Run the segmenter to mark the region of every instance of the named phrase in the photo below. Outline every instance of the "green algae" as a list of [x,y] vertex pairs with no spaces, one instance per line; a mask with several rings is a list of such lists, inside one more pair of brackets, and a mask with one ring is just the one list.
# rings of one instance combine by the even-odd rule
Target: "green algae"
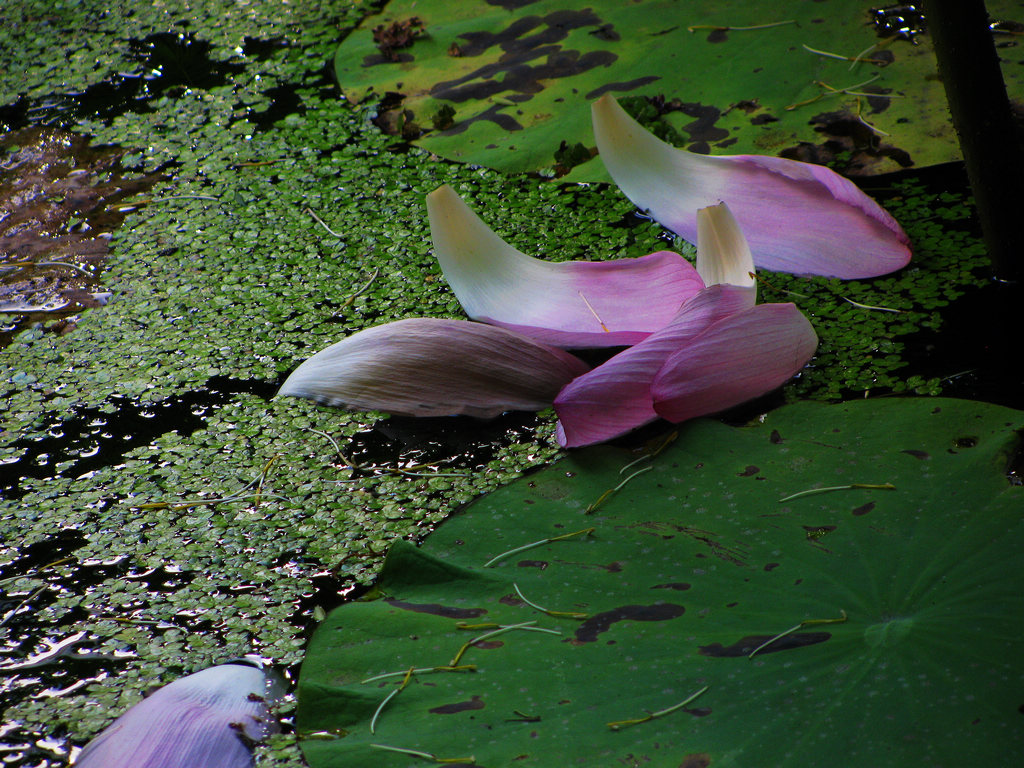
[[[552,259],[635,257],[667,246],[662,228],[633,214],[634,207],[613,187],[565,185],[448,163],[377,132],[373,104],[356,107],[338,99],[323,73],[339,39],[373,8],[340,0],[288,5],[262,0],[245,4],[205,0],[201,14],[183,3],[14,2],[4,7],[20,19],[17,45],[0,45],[0,71],[20,73],[0,80],[0,104],[82,90],[134,64],[130,40],[184,27],[211,46],[211,57],[246,64],[220,87],[180,89],[111,119],[79,118],[74,129],[131,150],[123,162],[141,175],[161,169],[167,176],[114,235],[104,283],[115,295],[103,310],[87,313],[67,337],[27,330],[2,355],[0,460],[17,471],[22,458],[34,469],[0,510],[0,564],[8,597],[25,603],[0,630],[3,643],[23,656],[41,640],[85,631],[98,648],[121,654],[113,686],[94,668],[86,684],[55,697],[27,677],[11,684],[17,699],[8,713],[22,731],[81,745],[153,684],[254,650],[284,665],[297,665],[319,601],[339,600],[310,586],[325,573],[340,590],[371,580],[388,545],[397,538],[418,539],[460,505],[557,456],[551,412],[494,427],[483,452],[451,454],[419,470],[417,449],[396,451],[354,471],[321,431],[346,453],[379,423],[379,415],[334,411],[303,402],[267,399],[284,374],[312,353],[363,327],[409,316],[462,315],[431,256],[423,197],[440,184],[451,184],[504,237],[525,252]],[[966,201],[906,186],[889,205],[918,247],[913,265],[896,276],[849,283],[764,274],[763,300],[794,300],[812,319],[823,342],[813,366],[784,390],[787,399],[835,399],[904,391],[938,392],[942,382],[916,375],[904,356],[906,340],[921,328],[940,327],[942,307],[982,280],[984,252],[972,234],[950,226],[967,214]],[[128,403],[145,413],[179,397],[204,408],[199,429],[174,422],[160,425],[156,436],[131,438],[122,452],[86,472],[76,471],[92,448],[88,441],[75,453],[35,455],[32,448],[101,415],[113,429]],[[21,553],[70,530],[83,537],[69,562],[12,574]],[[259,766],[302,764],[287,734],[260,751]],[[186,574],[172,589],[157,589],[125,577],[159,568]],[[299,105],[276,116],[270,90],[292,85]],[[246,39],[257,37],[273,51],[264,58],[243,57]],[[259,494],[212,504],[238,495],[266,469]],[[86,583],[81,574],[94,563],[116,563]],[[844,300],[901,310],[897,313],[858,308]],[[73,683],[73,670],[58,670],[62,688]],[[225,392],[225,378],[247,385]]]

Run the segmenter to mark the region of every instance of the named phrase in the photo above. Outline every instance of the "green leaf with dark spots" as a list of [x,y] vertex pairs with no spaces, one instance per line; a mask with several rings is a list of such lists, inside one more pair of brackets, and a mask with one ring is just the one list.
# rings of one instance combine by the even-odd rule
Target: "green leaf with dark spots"
[[[852,173],[871,174],[956,160],[960,154],[927,33],[914,35],[913,41],[885,35],[862,0],[830,0],[784,4],[743,0],[645,0],[627,3],[603,0],[576,6],[556,0],[504,3],[481,0],[392,0],[379,15],[368,17],[340,45],[334,62],[339,83],[349,99],[389,95],[380,123],[394,133],[414,118],[421,129],[443,104],[454,110],[453,125],[423,135],[416,143],[442,157],[513,172],[548,170],[561,143],[594,148],[588,104],[604,92],[631,97],[656,97],[650,117],[658,134],[680,138],[688,149],[717,154],[777,154],[824,163],[836,163]],[[1010,97],[1024,97],[1024,49],[1007,37],[999,51]],[[992,18],[1021,21],[1019,5],[1008,0],[988,0]],[[578,181],[608,180],[598,160],[578,166],[569,178]],[[415,31],[401,37],[401,48],[382,43],[382,32],[393,29]]]
[[675,442],[655,456],[606,447],[585,450],[477,500],[430,535],[420,548],[396,542],[378,579],[378,598],[343,606],[328,616],[313,638],[299,679],[299,723],[305,754],[312,768],[347,765],[405,766],[411,751],[445,759],[472,756],[478,765],[611,765],[630,760],[649,765],[780,766],[843,766],[1000,765],[1024,747],[1020,725],[1024,663],[1019,652],[1024,492],[1011,470],[1019,449],[1024,413],[996,406],[949,399],[888,399],[829,405],[802,403],[777,410],[755,425],[736,429],[708,419],[683,425]]

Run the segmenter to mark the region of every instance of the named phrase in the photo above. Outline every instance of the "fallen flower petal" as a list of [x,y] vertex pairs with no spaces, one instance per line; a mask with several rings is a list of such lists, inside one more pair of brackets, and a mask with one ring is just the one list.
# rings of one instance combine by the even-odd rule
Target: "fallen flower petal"
[[447,184],[426,196],[434,249],[442,271],[468,315],[473,319],[514,330],[551,345],[576,348],[632,345],[670,321],[685,300],[705,286],[693,266],[677,254],[663,250],[643,257],[599,262],[545,262],[523,254],[502,240],[467,206]]
[[363,330],[321,351],[301,364],[287,379],[277,394],[313,399],[321,403],[358,410],[378,410],[400,415],[421,416],[467,415],[488,418],[509,410],[537,411],[549,406],[557,393],[567,383],[590,369],[584,362],[566,352],[505,329],[462,320],[420,318],[403,320]]
[[650,386],[654,410],[666,420],[677,422],[717,412],[762,395],[780,386],[798,372],[813,355],[817,345],[817,337],[809,321],[794,304],[762,304],[742,313],[730,316],[713,325],[686,347],[670,355]]
[[746,238],[725,202],[697,210],[697,248],[696,269],[706,285],[728,284],[756,289],[755,270],[752,255]]
[[247,768],[254,763],[249,744],[263,740],[271,730],[269,706],[282,692],[264,670],[245,664],[232,663],[213,667],[171,682],[131,708],[87,745],[74,763],[75,768],[233,768]]
[[648,211],[654,219],[691,242],[697,237],[696,210],[723,200],[729,205],[750,244],[756,266],[772,270],[839,277],[845,279],[871,277],[897,270],[907,264],[911,256],[907,236],[895,220],[853,183],[825,167],[781,158],[755,155],[709,156],[678,149],[656,138],[626,113],[608,93],[592,104],[594,133],[601,157],[614,181],[637,206]]
[[679,350],[683,350],[712,325],[730,316],[753,308],[755,297],[753,288],[717,284],[706,289],[685,304],[672,322],[640,343],[621,352],[603,364],[567,384],[555,399],[554,404],[559,420],[556,430],[556,438],[563,447],[576,447],[609,440],[657,419],[651,392],[651,384],[668,359]]

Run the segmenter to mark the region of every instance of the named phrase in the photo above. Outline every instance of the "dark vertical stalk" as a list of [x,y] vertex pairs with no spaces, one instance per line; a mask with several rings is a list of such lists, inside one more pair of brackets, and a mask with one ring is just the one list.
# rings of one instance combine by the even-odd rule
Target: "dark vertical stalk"
[[1024,216],[1024,152],[1014,127],[1009,103],[983,0],[924,0],[923,5],[955,129],[958,135],[986,244],[997,278],[1009,282],[1019,282],[1024,276],[1024,237],[1021,233]]

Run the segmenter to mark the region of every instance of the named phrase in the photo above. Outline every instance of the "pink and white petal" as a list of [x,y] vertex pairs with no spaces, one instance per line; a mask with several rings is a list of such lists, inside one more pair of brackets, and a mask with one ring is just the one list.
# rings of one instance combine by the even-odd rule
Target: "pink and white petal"
[[435,253],[443,273],[468,315],[474,319],[512,329],[551,345],[576,348],[633,345],[670,320],[682,303],[704,286],[693,266],[677,254],[663,250],[643,257],[599,262],[547,262],[525,255],[497,236],[446,184],[427,196],[427,205]]
[[652,378],[665,362],[665,352],[661,347],[649,345],[646,340],[619,353],[606,362],[566,385],[554,400],[554,406],[559,419],[556,429],[556,440],[564,447],[575,447],[607,441],[659,418],[653,407],[650,389]]
[[753,258],[747,241],[725,202],[697,210],[697,250],[696,269],[706,285],[729,284],[756,289]]
[[655,411],[668,421],[677,422],[723,410],[760,396],[782,385],[798,372],[812,356],[817,346],[817,337],[809,321],[794,304],[763,304],[715,323],[685,348],[670,355],[654,378],[651,390]]
[[559,443],[566,447],[575,447],[602,442],[617,437],[658,418],[651,393],[651,383],[672,354],[685,347],[712,325],[737,312],[744,312],[754,305],[754,289],[728,285],[717,285],[705,289],[685,304],[672,322],[636,345],[621,352],[606,362],[567,384],[553,401],[559,420],[555,433]]
[[281,692],[263,670],[248,665],[226,664],[206,669],[171,682],[129,709],[88,744],[75,761],[75,768],[247,768],[254,763],[248,742],[262,741],[272,729],[269,706]]
[[378,410],[400,415],[425,416],[469,415],[488,419],[508,410],[536,411],[549,406],[562,387],[590,367],[571,354],[505,329],[462,320],[420,318],[403,320],[363,330],[323,350],[301,364],[287,379],[277,394],[308,398],[324,404],[358,410]]
[[615,182],[633,202],[666,227],[692,242],[697,238],[696,210],[723,201],[729,205],[750,245],[755,264],[761,268],[795,273],[825,275],[846,279],[878,276],[904,267],[910,259],[909,238],[892,217],[851,182],[824,167],[781,158],[755,155],[707,156],[672,147],[644,129],[620,107],[609,93],[592,104],[595,139],[602,159]]

